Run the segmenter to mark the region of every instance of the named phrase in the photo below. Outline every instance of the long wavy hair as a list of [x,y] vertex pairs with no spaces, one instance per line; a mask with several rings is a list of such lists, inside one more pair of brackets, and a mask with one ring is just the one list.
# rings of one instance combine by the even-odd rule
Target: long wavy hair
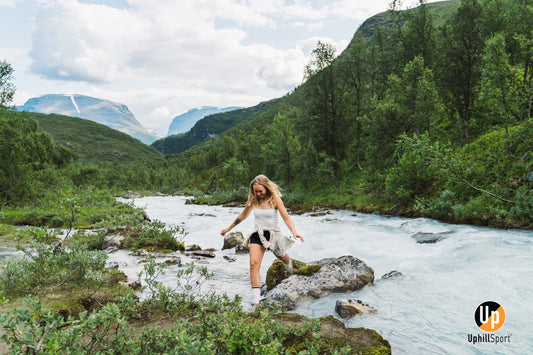
[[277,185],[264,175],[258,175],[251,181],[250,186],[250,192],[248,198],[247,204],[256,207],[259,203],[253,189],[254,185],[260,185],[264,187],[266,191],[266,199],[273,208],[277,208],[277,205],[274,196],[282,196]]

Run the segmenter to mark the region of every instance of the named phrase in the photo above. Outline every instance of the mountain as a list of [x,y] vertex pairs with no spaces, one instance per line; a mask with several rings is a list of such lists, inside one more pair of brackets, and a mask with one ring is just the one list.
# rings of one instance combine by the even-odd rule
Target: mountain
[[167,136],[169,136],[184,133],[190,130],[195,124],[198,121],[206,116],[218,113],[236,110],[240,107],[231,107],[221,108],[210,106],[204,106],[204,107],[192,109],[183,114],[176,116],[173,120],[169,127]]
[[204,142],[210,138],[217,136],[232,127],[245,120],[250,116],[268,106],[271,102],[264,102],[249,108],[235,109],[229,111],[212,114],[198,120],[190,130],[185,133],[174,135],[155,141],[151,146],[165,154],[173,154],[182,152],[197,144]]
[[96,122],[129,135],[148,145],[156,140],[156,136],[147,131],[136,119],[126,105],[107,100],[81,95],[71,95],[51,94],[29,99],[23,106],[16,107],[20,111],[25,111],[43,113],[48,114],[53,113],[68,116],[77,117]]

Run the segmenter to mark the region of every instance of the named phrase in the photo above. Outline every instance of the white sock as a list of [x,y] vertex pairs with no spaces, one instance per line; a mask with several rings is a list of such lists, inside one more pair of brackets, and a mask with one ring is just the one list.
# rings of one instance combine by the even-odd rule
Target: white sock
[[260,291],[261,293],[261,288],[259,287],[252,287],[253,299],[253,303],[255,304],[259,304],[260,302],[261,296]]
[[292,269],[292,259],[290,259],[288,263],[285,264],[285,268],[286,272],[290,272]]

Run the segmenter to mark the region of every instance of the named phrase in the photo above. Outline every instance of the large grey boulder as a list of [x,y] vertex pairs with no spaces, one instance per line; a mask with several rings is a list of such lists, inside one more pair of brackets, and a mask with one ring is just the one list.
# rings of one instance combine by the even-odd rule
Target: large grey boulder
[[[327,295],[331,293],[341,293],[348,292],[360,289],[367,284],[373,282],[374,278],[374,271],[365,263],[359,259],[350,255],[337,258],[328,258],[304,264],[298,261],[293,274],[284,278],[279,275],[284,271],[284,264],[280,261],[276,259],[267,272],[267,284],[269,288],[265,295],[265,299],[271,302],[279,304],[287,310],[291,310],[295,308],[296,304],[303,299],[308,297],[319,298]],[[269,281],[273,279],[277,280],[275,286]]]

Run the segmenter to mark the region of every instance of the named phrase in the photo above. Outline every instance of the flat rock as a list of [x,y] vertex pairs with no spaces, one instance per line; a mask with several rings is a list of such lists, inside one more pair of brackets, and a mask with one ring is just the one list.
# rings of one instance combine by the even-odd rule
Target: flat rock
[[193,251],[191,254],[194,256],[202,257],[215,258],[215,253],[211,251],[205,250],[201,250],[199,251]]
[[374,307],[364,303],[360,300],[345,299],[341,299],[336,301],[335,309],[339,316],[343,318],[350,318],[356,315],[360,315],[369,313],[373,313],[378,310]]

